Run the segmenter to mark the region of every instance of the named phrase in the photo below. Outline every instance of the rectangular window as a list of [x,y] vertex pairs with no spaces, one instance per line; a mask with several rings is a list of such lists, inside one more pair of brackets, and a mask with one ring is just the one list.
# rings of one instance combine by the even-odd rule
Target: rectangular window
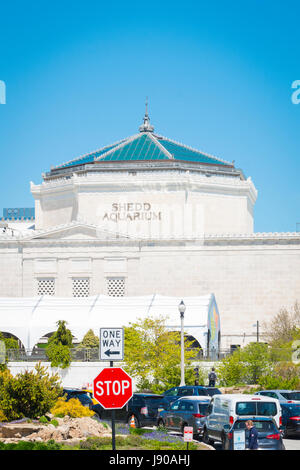
[[90,294],[90,279],[88,278],[73,278],[72,281],[72,291],[73,297],[88,297]]
[[116,277],[112,278],[107,278],[107,295],[114,297],[121,297],[125,295],[125,278],[121,277]]
[[276,403],[270,402],[241,402],[236,404],[236,414],[240,416],[245,416],[249,415],[258,416],[274,416],[277,414],[277,410]]
[[39,280],[38,278],[37,295],[39,296],[46,295],[50,296],[54,296],[55,294],[55,279],[53,278],[40,278]]

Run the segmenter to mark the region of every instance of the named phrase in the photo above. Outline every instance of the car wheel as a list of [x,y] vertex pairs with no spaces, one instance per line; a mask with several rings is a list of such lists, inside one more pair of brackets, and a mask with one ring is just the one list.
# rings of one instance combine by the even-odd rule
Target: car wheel
[[160,419],[157,424],[157,427],[160,428],[165,428],[165,425],[163,420],[161,419]]
[[130,415],[128,418],[127,423],[130,427],[132,416],[134,417],[135,428],[140,428],[140,424],[138,418],[134,415]]

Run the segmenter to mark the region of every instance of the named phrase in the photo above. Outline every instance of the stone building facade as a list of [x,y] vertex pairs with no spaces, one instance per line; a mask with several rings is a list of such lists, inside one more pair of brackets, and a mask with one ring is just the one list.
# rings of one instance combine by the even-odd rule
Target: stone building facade
[[243,346],[256,337],[254,324],[258,321],[262,325],[283,307],[290,308],[300,297],[300,233],[253,233],[254,208],[257,192],[251,178],[246,178],[241,170],[230,163],[155,134],[147,113],[138,134],[59,166],[44,174],[42,184],[31,184],[31,191],[35,201],[35,221],[2,221],[0,244],[1,267],[0,276],[0,297],[30,297],[45,295],[65,297],[104,294],[112,296],[128,296],[156,294],[171,296],[199,296],[214,292],[220,313],[223,349],[238,344]]

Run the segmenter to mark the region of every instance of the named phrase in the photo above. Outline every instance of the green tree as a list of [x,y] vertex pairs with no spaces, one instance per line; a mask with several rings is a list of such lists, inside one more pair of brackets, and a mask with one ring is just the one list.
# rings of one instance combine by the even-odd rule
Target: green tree
[[57,323],[57,330],[50,338],[48,342],[47,346],[45,350],[47,356],[51,363],[51,367],[61,367],[62,369],[66,368],[70,365],[72,358],[71,354],[72,342],[72,336],[71,332],[67,327],[67,322],[63,320],[59,320]]
[[286,344],[294,340],[295,336],[299,335],[300,329],[300,305],[297,301],[291,310],[283,308],[274,316],[270,322],[263,324],[264,329],[267,333],[265,335],[269,345],[274,349],[279,348],[284,348]]
[[[5,337],[1,331],[0,334],[0,342],[2,342],[2,345],[0,345],[0,351],[1,356],[0,361],[0,371],[4,371],[7,367],[8,356],[7,351],[11,349],[13,349],[18,350],[19,348],[18,341],[15,339],[11,337]],[[2,348],[1,346],[5,345]]]
[[[173,386],[179,385],[180,381],[180,363],[181,353],[179,332],[170,332],[165,325],[166,318],[162,317],[158,319],[148,317],[144,319],[138,319],[136,323],[131,323],[129,327],[125,327],[125,354],[126,368],[127,372],[138,379],[137,386],[139,390],[146,389],[159,393]],[[191,347],[191,342],[185,339],[185,347],[186,383],[194,383],[194,378],[193,369],[188,368],[191,359],[195,354],[195,350],[191,351],[187,349]]]
[[99,337],[95,335],[92,329],[90,329],[85,335],[81,343],[79,344],[78,348],[83,348],[88,349],[95,348],[99,348]]
[[264,375],[260,377],[259,382],[261,389],[288,389],[295,390],[300,388],[300,366],[292,363],[292,362],[283,361],[278,363],[274,363],[273,367],[269,374]]
[[270,352],[267,345],[263,343],[249,343],[246,347],[237,349],[233,354],[223,359],[217,367],[217,373],[220,381],[220,385],[227,386],[231,386],[239,384],[257,384],[260,378],[271,371],[272,362],[271,361]]

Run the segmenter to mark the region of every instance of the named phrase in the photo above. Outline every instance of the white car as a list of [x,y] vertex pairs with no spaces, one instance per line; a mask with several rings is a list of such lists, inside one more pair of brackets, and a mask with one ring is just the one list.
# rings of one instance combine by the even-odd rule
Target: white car
[[203,438],[204,442],[211,444],[216,440],[224,444],[225,434],[225,430],[224,426],[232,426],[237,418],[246,418],[250,419],[260,417],[272,417],[278,428],[282,425],[282,416],[281,407],[278,399],[256,395],[236,394],[223,394],[213,396],[209,405],[203,431]]
[[264,391],[260,391],[255,393],[255,395],[266,396],[266,397],[277,398],[280,402],[281,403],[300,403],[300,391],[296,390],[268,390]]

